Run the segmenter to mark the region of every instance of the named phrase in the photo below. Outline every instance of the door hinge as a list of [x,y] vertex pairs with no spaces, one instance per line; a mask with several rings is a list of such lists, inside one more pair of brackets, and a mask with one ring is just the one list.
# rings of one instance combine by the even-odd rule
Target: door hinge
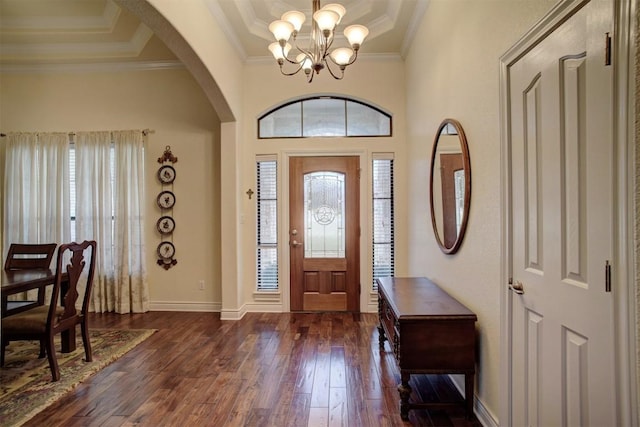
[[611,41],[612,43],[611,37],[609,32],[608,31],[605,35],[605,66],[610,66],[612,62],[612,56]]
[[611,266],[609,260],[606,260],[605,267],[605,292],[611,292]]

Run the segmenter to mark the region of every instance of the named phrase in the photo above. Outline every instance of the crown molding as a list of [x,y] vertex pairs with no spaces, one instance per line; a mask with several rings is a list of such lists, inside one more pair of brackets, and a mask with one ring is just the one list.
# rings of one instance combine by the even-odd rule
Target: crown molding
[[213,16],[220,26],[223,33],[229,42],[243,60],[247,58],[247,54],[242,43],[233,27],[220,7],[217,0],[205,0],[205,4]]
[[137,28],[130,40],[121,42],[105,43],[62,43],[50,44],[44,43],[27,46],[20,44],[3,44],[1,57],[3,61],[34,57],[54,59],[93,58],[116,57],[137,57],[154,34],[147,26],[141,23]]
[[111,1],[107,1],[101,15],[85,16],[39,16],[13,17],[9,18],[0,16],[0,28],[5,32],[33,31],[44,32],[72,31],[77,32],[110,32],[115,26],[121,13],[121,9]]
[[[398,53],[358,53],[358,62],[381,62],[404,61],[403,57]],[[277,63],[272,56],[268,55],[270,56],[249,57],[245,59],[245,64],[249,65],[254,64],[254,65],[263,64],[272,64],[277,67]]]
[[413,13],[412,18],[406,31],[404,40],[403,40],[400,52],[402,57],[405,58],[410,48],[417,33],[420,24],[425,14],[429,4],[431,0],[426,0],[417,2],[416,8]]
[[184,69],[185,67],[183,63],[179,61],[137,61],[135,62],[112,62],[90,63],[61,63],[57,64],[51,63],[25,64],[0,64],[0,73],[9,74],[48,73],[74,73],[97,72],[114,72],[137,71],[151,71],[175,69]]

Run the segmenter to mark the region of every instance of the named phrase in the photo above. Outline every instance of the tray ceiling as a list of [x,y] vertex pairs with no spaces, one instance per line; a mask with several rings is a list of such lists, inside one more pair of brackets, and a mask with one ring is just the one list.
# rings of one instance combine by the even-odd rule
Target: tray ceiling
[[[142,61],[146,62],[175,61],[176,57],[139,19],[112,0],[0,0],[0,64],[52,64]],[[203,0],[213,16],[225,32],[229,40],[245,60],[269,59],[271,55],[266,48],[273,39],[267,27],[271,21],[278,19],[283,12],[293,9],[302,11],[309,17],[311,13],[311,0]],[[361,54],[403,55],[410,43],[415,29],[426,8],[427,0],[331,0],[342,4],[348,10],[339,28],[340,33],[347,25],[355,23],[366,25],[371,33],[363,45]],[[301,31],[302,36],[309,33],[308,21]],[[341,35],[336,41],[336,46],[345,43]],[[299,39],[304,44],[304,36]]]

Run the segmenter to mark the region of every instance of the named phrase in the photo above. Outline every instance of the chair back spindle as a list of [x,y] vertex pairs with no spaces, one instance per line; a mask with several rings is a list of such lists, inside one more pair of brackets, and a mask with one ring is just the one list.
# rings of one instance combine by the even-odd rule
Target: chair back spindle
[[[59,301],[59,294],[63,295],[61,301],[63,313],[50,318],[52,329],[57,330],[65,330],[82,322],[87,312],[91,294],[95,267],[96,241],[85,241],[79,244],[75,242],[61,245],[58,254],[56,273],[56,282],[60,285],[54,287],[55,297],[54,301]],[[84,296],[80,312],[75,308],[80,293],[79,288],[84,288]],[[68,263],[64,266],[64,257],[67,252],[71,253]],[[67,280],[63,281],[63,272],[67,272]],[[87,259],[89,267],[86,271]]]

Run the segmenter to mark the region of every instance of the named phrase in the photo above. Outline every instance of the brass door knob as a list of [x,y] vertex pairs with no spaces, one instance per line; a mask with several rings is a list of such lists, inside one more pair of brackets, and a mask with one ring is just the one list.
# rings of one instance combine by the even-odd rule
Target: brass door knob
[[510,283],[509,285],[509,289],[519,295],[523,295],[524,293],[524,288],[522,282],[518,281],[515,281],[515,283]]

